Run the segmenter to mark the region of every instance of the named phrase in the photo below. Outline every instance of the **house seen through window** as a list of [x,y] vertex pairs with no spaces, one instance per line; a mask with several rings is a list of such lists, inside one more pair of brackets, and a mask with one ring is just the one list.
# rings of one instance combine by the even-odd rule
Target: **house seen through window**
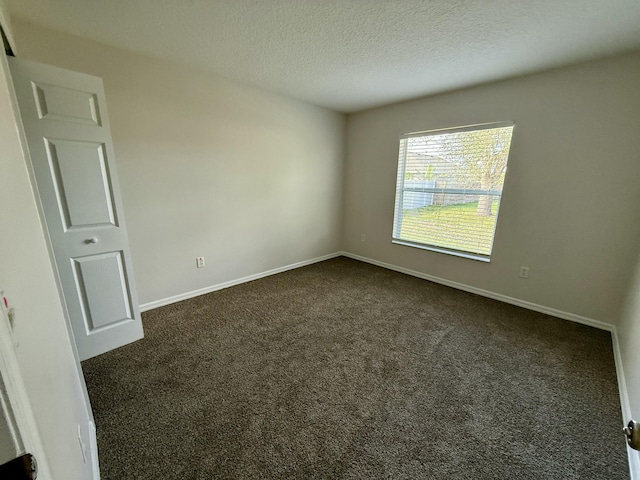
[[473,126],[403,135],[400,140],[393,234],[393,242],[489,261],[492,250],[513,129],[513,123],[507,122]]

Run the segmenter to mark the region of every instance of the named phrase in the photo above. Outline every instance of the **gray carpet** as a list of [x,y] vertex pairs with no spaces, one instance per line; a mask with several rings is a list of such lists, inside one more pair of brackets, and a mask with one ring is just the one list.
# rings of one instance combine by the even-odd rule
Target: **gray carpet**
[[629,479],[610,333],[515,307],[349,259],[337,258],[150,311],[143,315],[146,339],[82,363],[97,425],[101,471],[104,479],[565,479]]

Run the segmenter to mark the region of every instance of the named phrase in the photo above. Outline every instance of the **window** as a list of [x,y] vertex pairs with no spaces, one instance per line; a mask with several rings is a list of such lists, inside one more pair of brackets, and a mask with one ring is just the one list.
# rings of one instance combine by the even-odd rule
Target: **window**
[[408,134],[400,138],[396,200],[393,230],[393,242],[486,261],[490,259],[506,170],[513,128],[513,123],[505,122]]

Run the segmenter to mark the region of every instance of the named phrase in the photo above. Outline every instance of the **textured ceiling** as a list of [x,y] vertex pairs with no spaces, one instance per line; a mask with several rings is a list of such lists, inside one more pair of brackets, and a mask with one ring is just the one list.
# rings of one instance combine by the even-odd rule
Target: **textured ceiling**
[[242,0],[8,0],[11,14],[25,20],[111,45],[218,73],[225,77],[344,112],[349,112],[604,56],[640,47],[640,0]]

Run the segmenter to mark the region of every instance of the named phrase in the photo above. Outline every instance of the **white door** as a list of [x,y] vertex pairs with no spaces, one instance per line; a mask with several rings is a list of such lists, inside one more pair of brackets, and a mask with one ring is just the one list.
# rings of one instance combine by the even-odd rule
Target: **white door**
[[144,337],[132,272],[127,233],[124,221],[102,80],[92,76],[32,62],[11,58],[9,62],[27,142],[60,280],[80,359],[84,360]]

